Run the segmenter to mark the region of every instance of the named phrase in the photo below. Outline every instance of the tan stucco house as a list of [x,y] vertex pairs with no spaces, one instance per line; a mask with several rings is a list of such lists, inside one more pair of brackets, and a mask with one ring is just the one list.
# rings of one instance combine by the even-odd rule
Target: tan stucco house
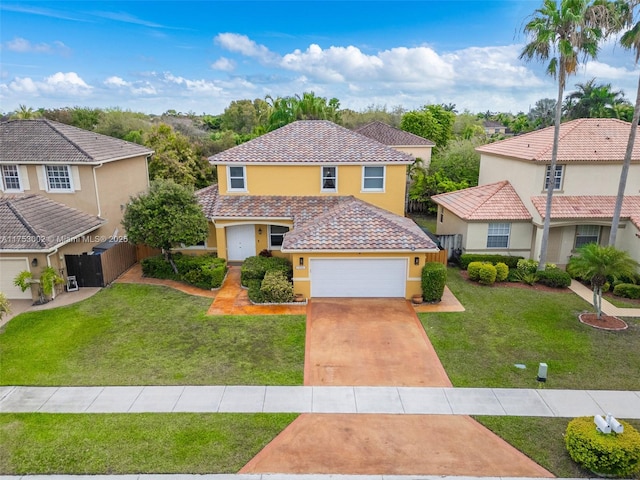
[[404,217],[405,177],[407,165],[415,161],[411,156],[328,121],[296,121],[262,136],[208,158],[217,169],[219,184],[198,191],[197,195],[210,222],[210,234],[201,250],[214,252],[230,261],[240,261],[263,250],[288,258],[294,265],[294,291],[307,297],[409,297],[421,291],[420,273],[429,255],[437,254],[438,248],[412,220]]
[[379,121],[374,121],[355,130],[358,133],[410,155],[415,159],[421,159],[425,169],[429,167],[431,159],[432,151],[435,146],[434,142],[409,132],[404,131]]
[[[590,242],[607,243],[611,226],[615,201],[629,133],[630,124],[616,119],[579,119],[561,124],[559,148],[555,172],[550,171],[551,154],[553,143],[553,127],[547,128],[476,148],[481,155],[479,186],[431,197],[438,206],[437,235],[463,234],[463,251],[470,253],[496,253],[518,255],[535,259],[539,258],[546,203],[547,188],[554,188],[548,248],[548,262],[565,265],[577,247]],[[616,246],[630,253],[633,258],[640,261],[640,136],[637,136],[627,182]]]
[[49,120],[37,119],[33,120],[13,120],[0,123],[0,290],[10,298],[29,298],[31,292],[23,292],[13,285],[13,280],[19,271],[30,270],[36,279],[44,266],[52,266],[65,277],[66,269],[64,254],[85,254],[110,238],[123,238],[125,233],[121,223],[124,210],[131,196],[145,191],[148,187],[147,159],[153,152],[145,147]]

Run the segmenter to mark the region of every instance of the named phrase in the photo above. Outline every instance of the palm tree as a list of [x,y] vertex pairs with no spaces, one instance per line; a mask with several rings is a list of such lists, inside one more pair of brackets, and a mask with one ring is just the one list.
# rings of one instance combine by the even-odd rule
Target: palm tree
[[[556,169],[562,109],[562,101],[567,77],[575,73],[581,59],[596,58],[598,51],[598,45],[607,32],[606,28],[613,18],[615,11],[611,3],[599,0],[560,0],[559,4],[554,0],[543,0],[542,8],[536,10],[532,18],[524,27],[524,32],[530,39],[521,52],[520,58],[528,61],[535,58],[544,61],[550,60],[547,66],[547,73],[557,79],[558,88],[555,112],[553,144],[550,169],[552,173]],[[550,226],[551,209],[553,197],[553,183],[547,186],[547,196],[539,263],[539,269],[543,270],[546,264],[547,248]]]
[[576,84],[577,90],[569,94],[565,101],[564,109],[569,119],[586,118],[610,118],[615,116],[614,106],[628,103],[625,99],[622,91],[613,91],[611,84],[603,84],[599,85],[595,83],[595,77],[586,82]]
[[[628,174],[630,166],[640,115],[640,76],[639,78],[635,105],[631,123],[629,136],[622,167],[613,215],[609,241],[609,246],[615,246],[616,240]],[[640,22],[637,22],[632,28],[625,32],[621,38],[620,42],[623,47],[634,51],[636,65],[640,57]]]
[[636,270],[639,265],[627,252],[619,250],[612,246],[604,246],[594,243],[590,243],[583,246],[578,249],[576,255],[571,258],[567,268],[572,274],[590,282],[593,289],[593,305],[596,310],[598,320],[600,320],[602,315],[601,305],[602,303],[602,291],[603,287],[609,278],[616,280],[622,277],[630,277],[636,274]]
[[40,112],[34,110],[30,107],[20,104],[18,110],[16,110],[12,116],[12,118],[19,119],[32,119],[41,117]]

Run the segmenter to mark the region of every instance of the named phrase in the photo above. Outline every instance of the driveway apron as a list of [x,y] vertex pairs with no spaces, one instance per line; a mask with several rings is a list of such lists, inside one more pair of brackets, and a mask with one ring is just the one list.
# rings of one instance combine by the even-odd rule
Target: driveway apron
[[[454,415],[334,414],[313,414],[301,415],[240,470],[242,474],[274,473],[289,474],[308,474],[443,475],[509,477],[554,477],[550,473],[468,416]],[[313,299],[308,306],[304,385],[345,386],[417,386],[450,387],[451,383],[411,305],[403,299]]]

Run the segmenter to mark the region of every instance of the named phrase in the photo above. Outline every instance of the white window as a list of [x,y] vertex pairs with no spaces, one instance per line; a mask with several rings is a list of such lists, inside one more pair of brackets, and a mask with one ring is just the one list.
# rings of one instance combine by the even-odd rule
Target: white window
[[47,191],[52,192],[68,192],[73,191],[73,187],[71,173],[69,167],[66,165],[46,165],[45,168],[47,184]]
[[510,223],[491,223],[488,225],[487,248],[508,248],[509,244],[510,230]]
[[578,248],[584,245],[591,243],[598,243],[600,234],[600,227],[596,225],[578,225],[576,229],[575,248]]
[[322,186],[321,190],[325,192],[333,192],[337,191],[337,167],[333,166],[322,166]]
[[[562,187],[564,165],[556,165],[553,177],[554,190],[560,190]],[[551,167],[549,164],[546,168],[544,190],[548,189],[550,181],[550,177]]]
[[228,166],[228,183],[230,191],[246,191],[246,171],[244,166]]
[[4,191],[22,191],[19,170],[17,165],[2,165],[0,172],[1,172],[1,181],[0,185]]
[[269,225],[269,248],[279,250],[283,243],[284,234],[289,231],[289,227],[283,226]]
[[385,183],[385,166],[363,166],[363,191],[383,191]]

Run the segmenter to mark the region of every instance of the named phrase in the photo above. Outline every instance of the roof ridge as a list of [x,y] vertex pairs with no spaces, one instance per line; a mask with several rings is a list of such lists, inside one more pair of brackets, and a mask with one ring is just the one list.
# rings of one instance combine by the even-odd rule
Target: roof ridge
[[[7,201],[8,207],[20,222],[27,230],[32,236],[32,237],[36,239],[36,243],[42,248],[46,247],[46,243],[41,240],[42,236],[37,233],[31,226],[21,213],[15,206],[11,200]],[[14,200],[21,200],[35,197],[35,195],[32,195],[19,198],[15,198]]]
[[483,187],[491,186],[495,185],[497,187],[496,188],[491,194],[487,196],[485,200],[480,203],[479,204],[473,211],[474,213],[476,212],[488,202],[500,191],[510,182],[507,180],[504,180],[497,182],[494,184],[483,185]]
[[[69,143],[74,146],[77,150],[86,156],[90,161],[95,159],[90,155],[56,126],[59,123],[44,118],[44,123],[46,124],[60,135]],[[91,133],[96,135],[100,135],[100,134],[86,130],[86,132]],[[71,125],[63,124],[59,125],[70,126],[76,128]]]

